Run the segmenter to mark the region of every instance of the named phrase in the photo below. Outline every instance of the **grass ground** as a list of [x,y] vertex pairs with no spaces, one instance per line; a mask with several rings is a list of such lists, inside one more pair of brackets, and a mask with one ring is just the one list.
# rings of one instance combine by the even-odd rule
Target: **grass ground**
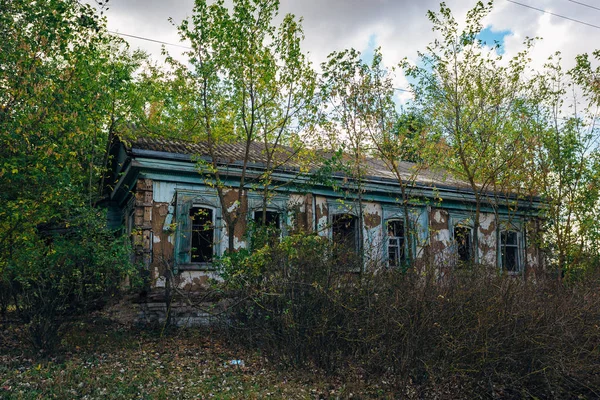
[[[23,327],[17,324],[0,324],[0,399],[69,399],[74,398],[97,399],[197,399],[259,399],[370,398],[393,397],[377,387],[351,386],[337,378],[326,377],[318,371],[285,369],[266,360],[259,354],[234,348],[226,343],[217,333],[199,329],[176,330],[163,335],[156,331],[126,328],[101,319],[71,324],[66,330],[61,348],[55,355],[51,356],[33,352],[24,339]],[[241,364],[231,360],[242,360]]]

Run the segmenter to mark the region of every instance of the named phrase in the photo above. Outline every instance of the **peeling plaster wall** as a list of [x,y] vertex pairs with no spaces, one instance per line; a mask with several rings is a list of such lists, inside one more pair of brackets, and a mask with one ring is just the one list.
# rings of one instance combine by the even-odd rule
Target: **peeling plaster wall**
[[327,198],[320,196],[315,196],[316,206],[316,218],[317,232],[319,236],[325,237],[329,237],[329,230],[328,211]]
[[432,208],[429,215],[430,225],[430,251],[437,266],[448,266],[452,264],[453,257],[451,243],[451,233],[449,227],[449,216],[448,211],[436,208]]
[[[246,234],[247,228],[248,199],[246,193],[242,194],[240,201],[238,199],[239,190],[235,189],[229,189],[224,191],[225,206],[229,212],[237,212],[239,216],[234,232],[234,249],[238,250],[247,246]],[[225,250],[228,246],[229,240],[229,236],[224,217],[223,220],[223,245]]]
[[[162,230],[177,189],[190,191],[207,192],[206,184],[183,184],[171,182],[140,179],[136,187],[134,211],[135,247],[137,260],[145,263],[150,273],[151,284],[156,287],[164,286],[164,271],[168,263],[172,262],[174,250],[174,233]],[[433,207],[428,212],[423,209],[423,219],[415,218],[415,222],[424,225],[418,229],[429,229],[424,235],[423,243],[418,243],[416,256],[424,261],[432,260],[438,268],[451,267],[455,261],[454,247],[452,240],[451,211]],[[328,197],[309,194],[290,194],[287,202],[289,226],[287,232],[312,231],[316,226],[319,236],[330,237]],[[385,250],[385,237],[382,204],[375,202],[364,202],[363,227],[365,258],[368,264],[375,264],[382,261]],[[494,213],[481,213],[478,235],[479,243],[478,253],[481,263],[493,266],[497,264],[497,226]],[[237,250],[247,246],[248,195],[244,194],[239,202],[237,189],[230,189],[224,192],[228,210],[241,213],[235,230],[234,245]],[[533,220],[527,224],[524,257],[527,272],[542,267],[542,258],[539,248],[539,221]],[[195,290],[205,285],[209,277],[217,277],[212,271],[181,271],[180,284],[189,290]],[[220,248],[224,250],[228,244],[228,234],[225,223],[221,221]],[[422,257],[426,252],[431,258]]]
[[495,215],[490,213],[480,213],[480,223],[478,235],[479,259],[481,264],[492,266],[496,266],[497,254],[497,239],[496,228]]
[[541,238],[541,231],[539,219],[529,220],[525,227],[526,235],[526,247],[525,251],[526,273],[535,273],[544,269],[542,253],[540,248]]
[[[174,249],[175,237],[174,232],[165,232],[163,228],[168,212],[168,208],[172,203],[175,197],[176,190],[196,191],[200,193],[205,192],[207,188],[205,185],[184,184],[161,181],[155,181],[153,185],[153,198],[154,204],[153,209],[152,230],[154,239],[152,255],[152,286],[158,288],[166,287],[164,273],[167,267],[172,267],[174,260]],[[181,289],[195,291],[203,289],[209,279],[219,277],[212,271],[186,271],[179,272],[175,285]],[[227,231],[224,221],[221,225],[221,241],[218,245],[223,249],[227,248]],[[236,240],[236,249],[245,246],[245,241]],[[243,222],[245,230],[245,217]],[[175,215],[172,220],[175,222]],[[219,226],[219,220],[216,225]]]
[[212,279],[221,280],[220,276],[214,271],[182,271],[178,276],[178,280],[176,283],[179,288],[185,291],[197,292],[207,288],[210,280]]
[[366,265],[369,266],[369,264],[374,265],[380,264],[383,258],[383,237],[382,218],[383,212],[382,207],[379,203],[363,202],[363,229],[364,245]]
[[287,206],[288,210],[288,218],[290,222],[289,232],[313,231],[313,217],[312,206],[313,196],[310,194],[305,195],[295,194],[291,194],[289,198]]
[[154,202],[153,209],[152,229],[153,235],[152,258],[152,263],[151,267],[152,273],[152,279],[158,287],[158,282],[163,279],[165,271],[173,266],[174,244],[174,238],[172,233],[163,231],[164,224],[168,213],[169,203],[160,203]]
[[[234,248],[238,249],[246,247],[246,238],[248,203],[246,194],[243,195],[239,204],[238,201],[238,189],[226,189],[224,195],[227,207],[231,211],[238,210],[241,214],[234,233]],[[185,184],[162,181],[158,181],[154,183],[154,202],[160,202],[171,203],[174,198],[176,190],[194,191],[199,193],[206,192],[208,186],[200,184]],[[220,245],[222,249],[226,249],[228,245],[228,232],[224,217],[220,224],[221,228],[221,240]]]

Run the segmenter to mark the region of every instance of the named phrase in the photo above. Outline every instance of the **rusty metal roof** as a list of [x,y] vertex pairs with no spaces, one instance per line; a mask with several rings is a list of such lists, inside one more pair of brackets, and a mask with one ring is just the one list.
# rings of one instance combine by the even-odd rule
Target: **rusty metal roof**
[[[210,153],[209,148],[206,142],[192,142],[176,139],[140,137],[129,145],[131,151],[140,150],[144,151],[157,152],[156,157],[165,152],[162,156],[177,155],[184,155],[190,159],[194,156],[210,159]],[[413,162],[399,161],[398,166],[401,177],[407,182],[418,185],[437,187],[446,187],[466,190],[470,190],[470,185],[466,182],[455,178],[445,171],[422,168]],[[270,165],[282,171],[304,167],[314,170],[320,167],[319,159],[324,161],[332,158],[332,151],[318,150],[313,153],[315,161],[299,160],[298,152],[288,146],[279,146]],[[218,156],[218,164],[242,164],[246,153],[244,143],[224,143],[218,145],[215,151]],[[397,182],[397,178],[383,160],[372,158],[365,158],[363,163],[365,178],[388,181]],[[264,144],[257,142],[252,142],[249,147],[248,158],[248,163],[256,167],[266,166],[267,160]],[[340,171],[337,175],[344,175]]]

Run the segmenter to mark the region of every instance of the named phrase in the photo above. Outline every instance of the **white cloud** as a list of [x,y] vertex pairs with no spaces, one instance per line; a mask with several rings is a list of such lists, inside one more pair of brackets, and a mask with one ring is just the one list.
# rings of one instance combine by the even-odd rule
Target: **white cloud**
[[[439,10],[439,2],[435,0],[281,0],[280,14],[291,13],[302,18],[306,37],[303,48],[310,53],[310,59],[317,68],[330,52],[351,47],[364,51],[371,36],[376,35],[377,45],[381,47],[386,67],[394,66],[405,57],[416,60],[418,50],[423,51],[428,43],[435,37],[426,15],[428,9]],[[537,43],[532,53],[533,63],[539,67],[556,51],[561,51],[567,67],[578,53],[594,51],[600,45],[600,30],[523,7],[504,0],[497,0],[493,11],[484,22],[496,31],[509,31],[513,33],[505,37],[506,56],[510,57],[520,50],[525,37],[542,36],[543,40]],[[178,43],[177,29],[167,20],[171,16],[177,24],[192,12],[193,0],[112,0],[109,4],[110,9],[106,13],[110,30],[146,37],[171,43]],[[600,18],[600,11],[562,0],[519,0],[524,4],[592,23]],[[467,10],[474,5],[475,1],[447,0],[447,5],[452,9],[457,20],[462,21]],[[126,38],[135,47],[141,47],[160,59],[160,45],[142,40]],[[396,82],[399,86],[408,84],[399,73]],[[167,46],[170,52],[180,54],[183,49]]]

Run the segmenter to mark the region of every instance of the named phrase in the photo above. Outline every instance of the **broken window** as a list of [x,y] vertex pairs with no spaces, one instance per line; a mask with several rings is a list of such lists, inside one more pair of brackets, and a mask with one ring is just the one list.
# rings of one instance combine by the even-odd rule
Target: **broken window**
[[351,251],[358,252],[359,248],[358,239],[358,234],[357,230],[358,228],[357,217],[350,214],[334,214],[332,220],[332,237],[334,243]]
[[454,239],[456,246],[456,253],[458,261],[463,262],[470,262],[472,259],[472,228],[464,226],[456,226],[454,229]]
[[253,240],[259,240],[254,244],[262,245],[266,244],[275,245],[281,236],[281,216],[280,212],[268,210],[263,214],[263,210],[254,211],[254,222],[256,227],[262,228],[257,231],[262,233],[257,237],[255,232]]
[[501,252],[502,268],[509,272],[518,272],[520,269],[519,257],[518,234],[516,231],[501,231],[501,238],[500,242],[501,246]]
[[214,231],[213,216],[213,210],[208,208],[198,207],[194,207],[190,209],[190,215],[192,222],[191,249],[191,262],[196,263],[205,263],[212,262],[213,256]]
[[400,220],[390,220],[386,222],[387,227],[388,249],[388,267],[399,267],[406,261],[405,250],[405,234],[404,221]]
[[257,226],[265,226],[269,228],[273,228],[278,229],[280,228],[280,213],[273,211],[267,210],[264,216],[262,210],[258,211],[255,211],[254,216],[254,221]]

